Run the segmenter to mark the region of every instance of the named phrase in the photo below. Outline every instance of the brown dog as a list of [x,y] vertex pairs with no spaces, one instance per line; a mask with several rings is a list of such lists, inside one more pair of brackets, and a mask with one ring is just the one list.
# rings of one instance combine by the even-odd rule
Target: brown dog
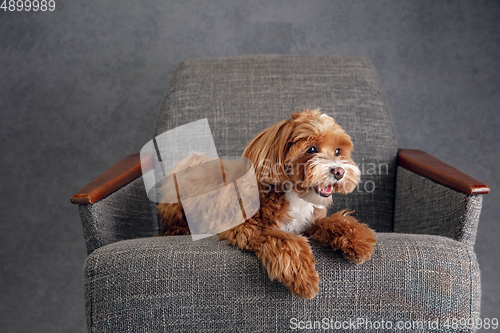
[[[259,191],[260,208],[256,214],[241,224],[219,234],[219,239],[225,239],[242,249],[254,252],[262,262],[271,279],[277,279],[290,289],[294,294],[307,299],[313,298],[319,290],[319,277],[314,267],[315,261],[307,237],[315,239],[335,250],[340,249],[346,258],[352,262],[361,263],[369,259],[373,253],[376,240],[375,232],[364,224],[360,223],[346,211],[340,211],[326,218],[327,207],[332,204],[331,193],[338,192],[346,194],[354,190],[359,180],[360,170],[351,158],[352,144],[350,138],[332,118],[315,110],[310,110],[293,114],[290,119],[284,120],[264,130],[251,141],[243,152],[243,156],[251,160],[255,169]],[[160,203],[158,209],[164,228],[164,235],[189,234],[189,230],[181,204]],[[195,164],[203,162],[203,158],[199,157],[188,163]]]

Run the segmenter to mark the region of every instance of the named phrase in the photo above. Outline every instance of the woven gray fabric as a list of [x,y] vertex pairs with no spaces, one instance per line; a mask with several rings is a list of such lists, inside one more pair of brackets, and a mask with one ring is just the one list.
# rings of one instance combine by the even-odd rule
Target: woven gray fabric
[[392,231],[393,202],[397,147],[391,114],[388,109],[374,68],[369,60],[358,58],[294,56],[248,56],[231,58],[187,60],[179,65],[173,76],[157,120],[156,135],[198,119],[207,118],[210,125],[219,156],[229,156],[240,155],[248,142],[262,130],[290,116],[292,112],[310,108],[321,108],[323,112],[333,117],[353,139],[355,149],[353,157],[364,172],[357,190],[349,195],[334,195],[334,211],[347,208],[356,210],[354,216],[379,231]]
[[397,167],[397,179],[394,220],[394,231],[404,233],[440,235],[449,237],[473,246],[475,242],[482,204],[482,195],[467,195],[437,183],[401,167]]
[[148,199],[141,176],[135,180],[94,204],[86,205],[79,205],[80,218],[82,223],[88,254],[98,248],[108,244],[122,240],[157,235],[160,229],[157,214],[156,204]]
[[[365,318],[375,325],[383,320],[392,322],[394,329],[400,320],[417,326],[424,322],[424,329],[415,327],[404,331],[418,332],[439,331],[470,331],[466,330],[428,330],[429,322],[437,320],[441,329],[447,318],[478,318],[480,302],[480,272],[472,247],[445,237],[388,233],[381,233],[372,260],[360,265],[348,263],[338,252],[312,242],[318,272],[321,279],[319,293],[313,300],[306,300],[293,296],[280,282],[271,282],[254,254],[240,251],[225,241],[218,241],[214,236],[194,243],[189,236],[174,236],[124,241],[105,246],[93,252],[85,262],[85,298],[89,332],[289,332],[301,321],[317,321],[324,325],[325,320],[333,331],[335,323]],[[357,332],[374,332],[389,331],[368,326],[357,326]]]

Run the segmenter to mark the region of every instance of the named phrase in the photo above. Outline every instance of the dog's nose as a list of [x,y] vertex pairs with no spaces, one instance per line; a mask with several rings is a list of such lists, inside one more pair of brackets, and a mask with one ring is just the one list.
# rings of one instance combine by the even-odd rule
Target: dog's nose
[[336,168],[331,170],[331,171],[333,174],[335,179],[338,180],[342,179],[345,173],[345,171],[344,169],[340,167],[336,167]]

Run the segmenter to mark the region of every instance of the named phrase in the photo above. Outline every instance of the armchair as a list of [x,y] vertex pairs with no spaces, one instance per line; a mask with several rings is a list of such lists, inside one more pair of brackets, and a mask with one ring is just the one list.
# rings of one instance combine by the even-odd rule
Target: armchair
[[241,154],[247,142],[266,127],[289,116],[292,111],[317,106],[337,121],[354,140],[354,157],[363,173],[357,189],[350,195],[333,195],[334,210],[353,209],[358,220],[368,224],[378,232],[378,242],[371,260],[360,265],[349,263],[337,252],[311,241],[321,282],[319,294],[313,300],[305,300],[293,295],[280,283],[270,280],[254,254],[243,252],[215,236],[193,242],[189,236],[153,237],[161,230],[154,203],[148,200],[142,179],[139,154],[128,156],[73,196],[71,201],[78,205],[88,252],[85,264],[85,304],[89,332],[230,332],[239,331],[278,332],[304,328],[356,330],[366,332],[402,327],[414,332],[434,330],[472,332],[470,328],[447,329],[445,325],[455,318],[479,319],[481,289],[479,269],[473,247],[482,204],[482,195],[490,192],[487,186],[421,151],[397,148],[393,123],[371,61],[359,58],[292,56],[249,56],[232,58],[188,60],[180,64],[174,73],[159,114],[154,135],[201,118],[208,118],[219,156]]

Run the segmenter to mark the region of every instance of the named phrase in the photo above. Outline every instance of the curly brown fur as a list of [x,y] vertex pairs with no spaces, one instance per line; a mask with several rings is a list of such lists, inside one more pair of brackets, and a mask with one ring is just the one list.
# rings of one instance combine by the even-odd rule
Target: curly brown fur
[[313,226],[303,233],[309,237],[315,239],[327,246],[329,246],[336,250],[338,249],[342,251],[345,258],[356,263],[363,263],[370,258],[374,250],[374,246],[377,240],[374,231],[365,224],[360,223],[352,216],[345,209],[329,216],[318,220]]
[[173,235],[186,235],[190,234],[189,228],[186,219],[182,206],[182,204],[162,203],[158,205],[158,212],[161,218],[163,226],[163,230],[162,235],[166,236]]
[[[326,209],[331,203],[331,194],[336,192],[346,194],[352,192],[358,183],[360,172],[351,157],[352,143],[349,137],[333,119],[314,110],[293,114],[291,118],[280,122],[257,135],[247,146],[243,155],[251,160],[255,168],[259,189],[260,207],[256,214],[241,224],[220,233],[218,238],[228,241],[241,249],[254,252],[261,261],[271,279],[275,279],[287,286],[292,293],[307,299],[313,298],[319,290],[319,277],[315,269],[315,260],[306,236],[342,252],[347,259],[360,264],[371,257],[376,241],[375,233],[367,225],[360,223],[345,211],[341,211],[326,218]],[[181,204],[159,204],[158,210],[165,227],[163,233],[167,235],[180,234],[189,234]]]
[[241,249],[255,252],[257,256],[262,262],[272,280],[275,279],[287,286],[291,292],[303,298],[310,299],[316,295],[319,289],[319,277],[314,268],[315,262],[310,245],[305,237],[280,230],[277,222],[288,217],[289,204],[286,200],[284,193],[272,191],[268,193],[260,192],[261,198],[261,207],[258,213],[241,225],[219,234],[221,240],[227,240]]

